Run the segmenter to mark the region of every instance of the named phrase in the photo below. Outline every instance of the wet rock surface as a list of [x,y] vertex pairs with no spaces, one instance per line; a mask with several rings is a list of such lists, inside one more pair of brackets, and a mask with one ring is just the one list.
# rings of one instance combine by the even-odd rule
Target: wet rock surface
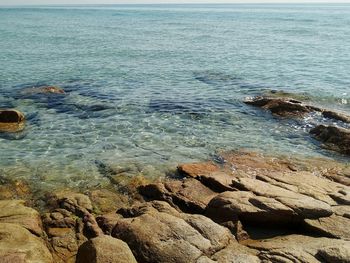
[[287,98],[283,98],[261,97],[255,97],[253,98],[247,98],[244,102],[249,105],[260,107],[266,110],[268,110],[272,113],[276,115],[287,117],[302,117],[311,112],[317,108],[308,105],[304,105],[301,101],[293,99]]
[[322,142],[323,142],[325,147],[339,152],[345,154],[350,155],[350,130],[341,128],[335,126],[331,126],[319,125],[310,131],[310,132],[314,137]]
[[24,114],[17,110],[13,109],[0,109],[0,132],[18,132],[23,130],[25,126],[25,118]]
[[269,110],[272,114],[284,117],[295,117],[302,118],[308,116],[314,118],[310,113],[319,113],[325,118],[340,123],[338,124],[326,125],[327,121],[323,121],[315,120],[312,124],[313,128],[310,130],[310,134],[319,141],[323,142],[323,146],[326,148],[343,154],[350,155],[350,130],[348,126],[350,122],[350,116],[343,113],[306,104],[301,101],[283,97],[270,97],[258,96],[251,98],[247,98],[244,103],[264,109]]

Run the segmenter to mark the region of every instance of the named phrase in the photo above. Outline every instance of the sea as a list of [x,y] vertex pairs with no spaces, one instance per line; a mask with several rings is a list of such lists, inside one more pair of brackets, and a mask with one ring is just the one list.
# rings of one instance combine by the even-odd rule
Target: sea
[[[103,171],[118,171],[131,177],[157,178],[174,171],[179,163],[209,160],[223,162],[219,152],[243,149],[267,154],[313,158],[324,157],[349,162],[348,158],[322,148],[321,143],[312,138],[308,132],[319,120],[320,116],[310,116],[297,120],[276,117],[265,111],[242,103],[246,97],[270,94],[287,94],[312,104],[350,114],[350,4],[201,4],[165,5],[128,5],[0,6],[0,108],[16,108],[26,115],[26,127],[24,131],[12,134],[0,133],[0,178],[26,180],[38,189],[50,191],[62,187],[76,187],[82,189],[107,185],[109,181]],[[55,85],[64,89],[66,94],[24,96],[22,90],[43,85]]]

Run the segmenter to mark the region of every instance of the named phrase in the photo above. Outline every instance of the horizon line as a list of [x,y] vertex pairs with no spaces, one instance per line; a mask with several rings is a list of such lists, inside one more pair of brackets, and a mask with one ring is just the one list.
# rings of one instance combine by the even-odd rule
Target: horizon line
[[248,5],[255,4],[350,4],[350,2],[346,2],[322,1],[323,0],[315,2],[313,1],[300,2],[296,1],[286,2],[275,2],[271,1],[261,2],[230,2],[232,3],[222,2],[217,3],[215,2],[194,2],[178,3],[174,2],[170,3],[164,2],[154,3],[150,2],[144,3],[90,3],[48,3],[44,4],[40,3],[18,4],[0,4],[0,7],[5,6],[24,6],[22,7],[29,6],[102,6],[125,5],[202,5],[206,4],[215,5],[225,5],[244,4]]

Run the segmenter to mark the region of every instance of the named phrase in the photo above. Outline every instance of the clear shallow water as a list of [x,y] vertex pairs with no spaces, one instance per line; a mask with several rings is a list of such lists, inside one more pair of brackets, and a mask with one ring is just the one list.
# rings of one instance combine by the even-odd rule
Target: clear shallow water
[[[0,176],[29,179],[40,189],[50,189],[63,185],[83,187],[107,184],[107,180],[99,173],[97,164],[101,162],[114,167],[131,167],[132,173],[148,176],[158,176],[178,163],[206,159],[219,150],[247,148],[275,154],[341,157],[320,149],[319,144],[310,138],[307,132],[311,125],[308,119],[298,122],[273,118],[270,114],[243,104],[242,100],[247,96],[259,95],[271,89],[306,94],[312,103],[350,113],[350,5],[135,5],[119,6],[94,6],[19,8],[0,8],[0,107],[16,107],[28,116],[27,130],[19,134],[0,136]],[[59,85],[67,91],[66,96],[20,96],[21,89],[44,84]]]

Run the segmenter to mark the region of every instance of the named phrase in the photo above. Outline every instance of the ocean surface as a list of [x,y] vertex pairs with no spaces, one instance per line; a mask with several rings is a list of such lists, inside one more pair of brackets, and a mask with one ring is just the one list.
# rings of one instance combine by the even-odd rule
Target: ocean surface
[[[41,190],[66,186],[82,188],[100,186],[109,183],[101,171],[101,167],[124,171],[130,176],[158,177],[175,168],[178,163],[212,159],[220,161],[218,153],[223,150],[248,149],[272,154],[301,155],[308,157],[324,156],[349,161],[345,157],[322,149],[319,143],[309,136],[308,130],[316,124],[308,118],[298,121],[277,118],[266,112],[242,103],[244,97],[265,94],[272,90],[294,93],[313,104],[350,113],[350,4],[274,5],[233,4],[229,5],[145,5],[4,7],[0,8],[0,108],[15,107],[27,115],[27,125],[25,131],[15,134],[0,134],[0,178],[26,179]],[[42,85],[56,85],[65,89],[67,95],[41,96],[23,96],[22,89]]]

